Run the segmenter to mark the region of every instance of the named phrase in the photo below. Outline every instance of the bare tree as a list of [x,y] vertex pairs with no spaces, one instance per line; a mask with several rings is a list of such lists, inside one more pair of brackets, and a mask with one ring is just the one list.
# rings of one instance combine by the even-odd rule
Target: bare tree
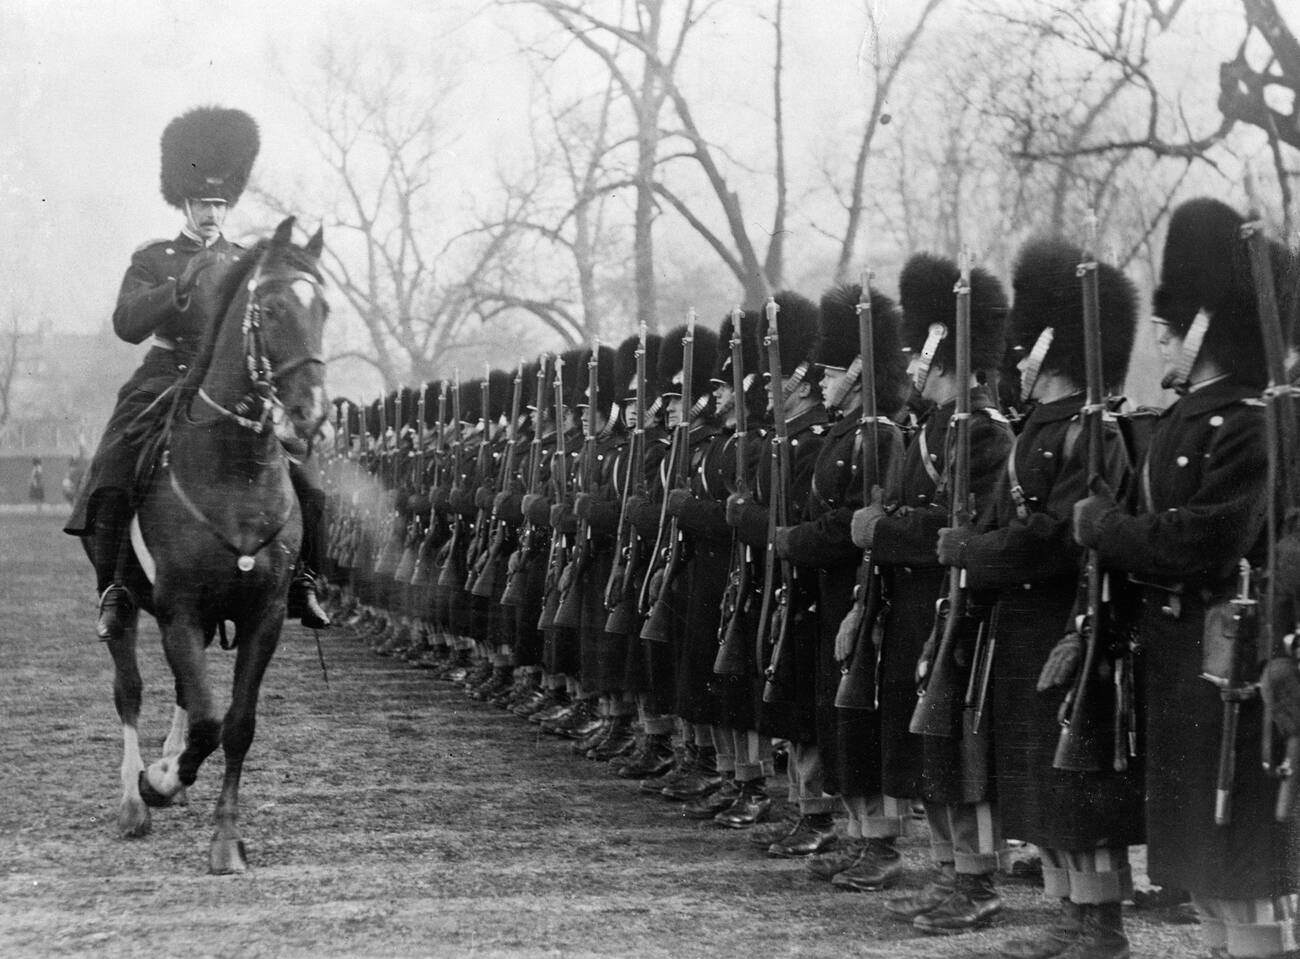
[[11,418],[12,412],[13,389],[17,379],[23,354],[22,342],[27,336],[20,327],[18,309],[11,307],[8,319],[3,332],[0,336],[0,428],[4,427]]

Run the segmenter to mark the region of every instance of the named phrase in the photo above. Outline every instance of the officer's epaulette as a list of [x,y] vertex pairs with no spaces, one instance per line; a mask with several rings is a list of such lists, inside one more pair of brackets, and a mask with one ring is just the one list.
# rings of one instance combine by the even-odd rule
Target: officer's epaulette
[[139,253],[151,247],[166,244],[172,242],[172,240],[168,238],[160,238],[146,241],[136,248],[133,253]]

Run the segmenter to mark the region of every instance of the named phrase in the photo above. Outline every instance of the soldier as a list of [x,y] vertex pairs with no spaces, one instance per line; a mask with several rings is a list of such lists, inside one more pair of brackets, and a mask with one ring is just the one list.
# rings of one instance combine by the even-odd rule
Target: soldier
[[[1178,400],[1161,414],[1133,491],[1122,505],[1104,488],[1074,506],[1074,536],[1083,545],[1095,548],[1106,566],[1125,571],[1143,588],[1139,635],[1143,650],[1146,760],[1145,794],[1149,874],[1153,883],[1190,890],[1207,946],[1218,956],[1280,956],[1296,949],[1295,920],[1300,879],[1287,823],[1276,822],[1273,812],[1277,784],[1259,764],[1262,709],[1257,698],[1240,702],[1237,743],[1244,760],[1236,764],[1229,822],[1216,823],[1215,808],[1223,702],[1218,687],[1202,678],[1204,654],[1219,644],[1212,611],[1236,593],[1240,561],[1257,564],[1264,552],[1267,463],[1265,419],[1259,395],[1266,378],[1255,286],[1240,231],[1244,220],[1220,201],[1196,198],[1176,208],[1169,225],[1153,316],[1167,384],[1179,393]],[[1289,254],[1275,245],[1273,256],[1279,300],[1293,281]],[[1273,696],[1271,667],[1264,677],[1267,696]]]
[[[827,790],[825,758],[818,745],[816,675],[817,647],[817,576],[814,570],[794,565],[791,583],[765,583],[765,590],[782,589],[787,602],[785,655],[777,656],[782,644],[773,627],[764,686],[780,686],[781,694],[761,704],[757,727],[762,734],[789,742],[788,797],[798,814],[750,836],[752,844],[774,857],[792,858],[823,853],[835,843],[833,815],[840,805],[837,795]],[[773,489],[774,471],[761,462],[757,474],[756,497],[733,493],[727,503],[727,519],[753,549],[766,551],[780,496],[784,495],[786,515],[799,517],[810,492],[813,467],[824,440],[828,418],[820,397],[821,367],[815,365],[820,334],[819,307],[800,295],[787,291],[774,296],[789,466],[788,489]],[[760,338],[767,341],[771,303],[760,328]],[[778,442],[774,427],[772,443]]]
[[[939,528],[948,525],[947,489],[951,470],[950,430],[958,391],[971,391],[970,484],[977,516],[991,503],[993,488],[1012,445],[1011,428],[980,381],[997,369],[1002,356],[1006,300],[997,278],[978,268],[971,273],[970,326],[971,384],[956,381],[953,327],[959,269],[951,260],[922,252],[906,263],[899,282],[904,348],[913,354],[908,369],[917,396],[931,404],[907,453],[897,507],[886,508],[881,494],[853,516],[853,542],[872,551],[875,561],[888,568],[890,607],[885,623],[879,688],[882,738],[882,790],[892,809],[899,798],[923,799],[937,874],[920,892],[888,901],[889,912],[926,932],[959,932],[988,920],[1002,908],[992,880],[1003,849],[986,770],[979,767],[980,749],[969,769],[961,738],[921,737],[908,732],[916,698],[916,671],[935,619],[936,601],[942,596],[946,577],[935,550]],[[880,876],[882,888],[902,874],[898,862]]]
[[877,801],[880,790],[880,736],[878,711],[835,709],[841,672],[835,651],[837,633],[852,605],[863,553],[851,541],[852,512],[863,506],[863,462],[876,472],[866,485],[890,488],[902,467],[903,437],[890,419],[903,405],[906,371],[898,337],[899,311],[891,299],[876,290],[870,293],[873,340],[876,413],[876,455],[865,456],[862,448],[870,436],[857,414],[862,405],[861,380],[850,367],[860,363],[858,311],[862,290],[857,284],[830,289],[821,300],[821,338],[817,356],[827,408],[844,415],[828,432],[815,463],[802,523],[775,531],[774,541],[780,554],[802,566],[817,570],[818,584],[815,678],[817,744],[827,768],[827,791],[839,793],[848,816],[845,847],[809,862],[811,874],[850,889],[879,888],[884,870],[895,869],[899,856],[893,845],[900,832],[898,816],[884,817]]
[[[228,210],[242,196],[261,142],[255,121],[241,110],[200,106],[170,121],[161,138],[161,190],[164,200],[185,215],[181,233],[173,239],[148,242],[135,251],[121,286],[113,316],[114,330],[120,338],[135,345],[149,338],[151,347],[140,367],[121,390],[64,532],[91,539],[89,550],[95,568],[100,599],[96,633],[102,641],[118,636],[129,621],[135,602],[122,579],[130,547],[125,535],[133,510],[130,502],[138,451],[148,424],[159,421],[168,407],[154,401],[187,373],[211,321],[203,302],[218,271],[209,268],[238,259],[242,248],[223,237],[222,230]],[[314,575],[324,563],[323,498],[317,464],[308,449],[294,450],[291,476],[302,509],[303,535],[299,561],[289,593],[289,613],[315,629],[329,626],[329,618],[316,597]]]
[[[1076,271],[1084,252],[1059,239],[1030,241],[1021,251],[1015,268],[1009,342],[1020,357],[1021,403],[1030,408],[997,489],[995,511],[983,529],[941,529],[937,551],[941,563],[966,569],[971,589],[997,591],[994,677],[991,695],[998,807],[1004,833],[1038,845],[1043,864],[1044,894],[1061,903],[1061,915],[1045,933],[1004,943],[1000,955],[1016,958],[1060,956],[1127,957],[1129,947],[1122,931],[1121,903],[1133,893],[1127,846],[1143,843],[1140,770],[1077,772],[1052,768],[1059,738],[1058,713],[1068,682],[1061,682],[1039,695],[1039,677],[1075,606],[1082,552],[1069,535],[1073,504],[1087,495],[1088,437],[1083,421],[1085,373],[1083,293]],[[1123,274],[1109,264],[1098,264],[1102,372],[1107,386],[1121,386],[1126,376],[1136,320],[1136,292]],[[1105,431],[1107,475],[1118,489],[1128,467],[1119,432],[1113,426]],[[1109,590],[1118,600],[1121,583]]]

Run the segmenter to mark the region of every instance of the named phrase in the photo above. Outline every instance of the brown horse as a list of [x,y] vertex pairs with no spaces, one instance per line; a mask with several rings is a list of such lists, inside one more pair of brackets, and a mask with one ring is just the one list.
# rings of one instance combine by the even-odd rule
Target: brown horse
[[[277,646],[286,610],[287,591],[301,537],[301,517],[290,479],[286,442],[301,446],[317,432],[327,412],[321,342],[327,311],[318,263],[324,237],[320,231],[302,248],[292,243],[292,217],[238,261],[224,265],[210,291],[208,315],[216,318],[192,371],[169,395],[172,408],[140,500],[132,533],[138,558],[129,583],[142,606],[156,618],[176,686],[176,710],[161,758],[146,769],[140,754],[137,729],[142,687],[136,656],[136,623],[108,645],[115,664],[115,703],[123,726],[124,750],[118,826],[122,836],[143,836],[150,827],[150,808],[180,800],[206,758],[221,744],[225,755],[225,777],[217,805],[208,867],[215,874],[243,872],[247,860],[237,828],[238,791],[244,758],[253,738],[260,683]],[[205,653],[221,623],[234,624],[235,661],[231,698],[224,719],[217,714]]]

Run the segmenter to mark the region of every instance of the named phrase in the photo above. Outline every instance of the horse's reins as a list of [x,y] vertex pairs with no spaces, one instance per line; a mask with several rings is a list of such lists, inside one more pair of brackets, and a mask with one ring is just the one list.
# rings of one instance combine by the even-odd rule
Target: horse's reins
[[[273,425],[275,412],[284,408],[275,385],[277,379],[308,363],[324,364],[324,358],[318,353],[306,353],[288,360],[276,371],[267,355],[262,328],[262,310],[259,295],[270,283],[307,281],[318,291],[321,284],[318,278],[308,272],[299,270],[262,282],[262,260],[260,257],[246,287],[248,297],[241,325],[246,369],[251,382],[250,390],[232,410],[217,402],[200,385],[196,394],[222,416],[260,435],[268,433]],[[287,520],[287,516],[247,554],[234,545],[221,529],[206,516],[181,487],[174,470],[168,470],[171,490],[191,516],[211,531],[222,545],[237,555],[237,566],[241,572],[250,572],[255,564],[254,556],[278,535]],[[255,403],[262,411],[257,420],[244,415],[253,411]]]

